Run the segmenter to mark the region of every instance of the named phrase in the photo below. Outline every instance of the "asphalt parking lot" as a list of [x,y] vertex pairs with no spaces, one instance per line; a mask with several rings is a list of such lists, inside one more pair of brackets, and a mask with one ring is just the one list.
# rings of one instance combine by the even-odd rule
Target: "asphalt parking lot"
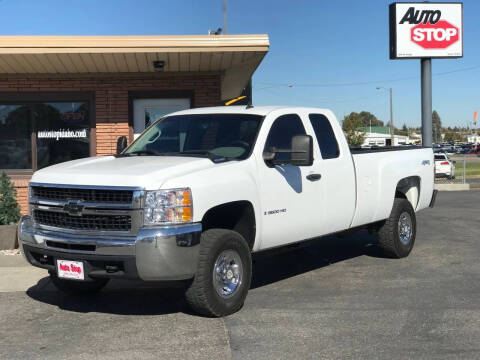
[[170,359],[462,359],[480,358],[480,191],[439,193],[436,208],[418,213],[417,243],[410,257],[400,260],[380,258],[373,245],[376,237],[364,232],[340,238],[333,237],[317,240],[308,245],[255,257],[253,285],[243,309],[238,313],[223,319],[202,318],[191,314],[183,302],[181,290],[112,282],[105,290],[96,296],[75,298],[58,293],[45,277],[46,273],[5,257],[0,258],[0,359]]

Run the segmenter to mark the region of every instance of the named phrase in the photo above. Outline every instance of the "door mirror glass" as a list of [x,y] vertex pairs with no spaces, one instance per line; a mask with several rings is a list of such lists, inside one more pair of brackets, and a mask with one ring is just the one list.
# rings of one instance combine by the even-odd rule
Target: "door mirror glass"
[[311,166],[313,163],[313,140],[311,136],[307,135],[297,135],[292,138],[291,153],[291,159],[290,164],[298,166]]
[[127,140],[126,136],[122,136],[117,139],[117,154],[119,154],[123,152],[123,151],[127,146]]

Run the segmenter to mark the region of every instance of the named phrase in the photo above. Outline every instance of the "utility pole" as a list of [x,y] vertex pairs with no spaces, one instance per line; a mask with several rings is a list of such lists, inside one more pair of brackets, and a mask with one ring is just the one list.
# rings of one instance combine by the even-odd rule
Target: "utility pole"
[[378,90],[382,89],[386,91],[388,90],[389,91],[390,109],[390,126],[391,142],[391,146],[394,146],[394,135],[393,116],[393,89],[391,88],[388,89],[383,87],[376,87],[377,91]]
[[227,34],[227,0],[223,0],[223,4],[222,8],[223,12],[223,33],[224,35]]

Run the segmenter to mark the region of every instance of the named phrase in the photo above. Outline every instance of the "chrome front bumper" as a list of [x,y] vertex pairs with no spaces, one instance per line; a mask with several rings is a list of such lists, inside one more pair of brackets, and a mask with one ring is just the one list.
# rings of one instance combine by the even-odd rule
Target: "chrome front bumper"
[[135,236],[113,236],[76,235],[61,231],[48,230],[36,228],[30,216],[23,216],[18,226],[18,238],[22,253],[32,265],[48,269],[50,271],[56,271],[56,259],[85,261],[91,277],[124,278],[137,278],[148,281],[171,280],[181,280],[192,278],[196,270],[199,247],[200,236],[202,228],[200,223],[171,226],[141,228]]

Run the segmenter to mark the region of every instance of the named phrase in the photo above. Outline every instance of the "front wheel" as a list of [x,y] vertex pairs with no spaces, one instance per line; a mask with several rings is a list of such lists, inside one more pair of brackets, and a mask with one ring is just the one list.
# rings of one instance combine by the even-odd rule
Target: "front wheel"
[[108,279],[95,279],[91,281],[87,281],[67,280],[58,278],[55,273],[49,273],[51,280],[55,287],[63,292],[70,294],[92,294],[98,292],[108,283]]
[[387,257],[400,258],[407,257],[410,253],[414,245],[416,236],[416,219],[414,210],[409,201],[403,198],[395,198],[392,210],[390,216],[379,229],[378,235],[379,245]]
[[224,229],[210,229],[201,234],[199,256],[196,274],[185,294],[187,302],[194,311],[207,316],[219,317],[228,315],[237,311],[242,307],[250,286],[251,280],[252,266],[250,250],[244,238],[236,232]]

